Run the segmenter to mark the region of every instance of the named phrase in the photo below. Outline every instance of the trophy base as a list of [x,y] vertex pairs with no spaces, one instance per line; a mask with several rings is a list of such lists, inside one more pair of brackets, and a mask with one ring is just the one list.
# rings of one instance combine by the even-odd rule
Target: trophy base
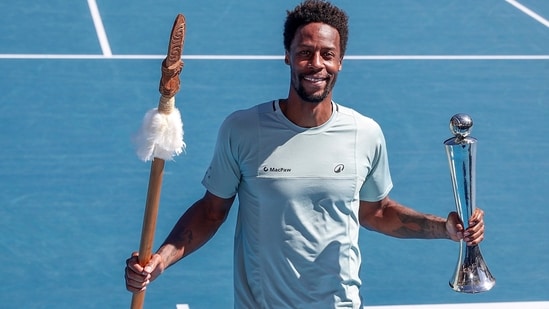
[[480,284],[460,285],[454,285],[450,282],[450,287],[456,292],[472,294],[484,292],[491,290],[495,285],[495,281],[491,281],[489,282],[485,282],[479,285]]
[[456,292],[469,293],[477,293],[489,291],[495,285],[496,281],[490,272],[483,258],[478,245],[472,246],[466,246],[462,240],[460,243],[461,250],[460,259],[454,275],[452,279],[449,283],[451,288]]

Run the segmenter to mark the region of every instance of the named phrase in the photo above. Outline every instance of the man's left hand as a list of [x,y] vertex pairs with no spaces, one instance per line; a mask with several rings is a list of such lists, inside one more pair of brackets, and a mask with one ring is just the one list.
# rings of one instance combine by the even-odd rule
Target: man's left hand
[[484,238],[484,211],[477,207],[470,218],[469,223],[469,227],[466,229],[464,229],[464,225],[456,212],[452,212],[448,215],[446,223],[446,229],[449,236],[452,240],[457,241],[462,239],[466,242],[468,246],[478,245]]

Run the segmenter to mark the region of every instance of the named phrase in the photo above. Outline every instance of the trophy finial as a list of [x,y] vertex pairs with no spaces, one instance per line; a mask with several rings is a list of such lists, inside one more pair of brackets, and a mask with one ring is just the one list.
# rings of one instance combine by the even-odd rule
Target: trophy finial
[[473,126],[473,122],[472,118],[468,115],[463,113],[460,113],[453,116],[450,121],[450,130],[454,136],[459,139],[463,139],[469,135],[472,127]]

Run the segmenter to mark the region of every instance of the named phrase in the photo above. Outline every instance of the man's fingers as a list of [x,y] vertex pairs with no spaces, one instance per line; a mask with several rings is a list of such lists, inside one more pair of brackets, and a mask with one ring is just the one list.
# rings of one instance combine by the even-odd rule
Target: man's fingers
[[144,267],[143,269],[144,273],[151,274],[156,270],[158,266],[161,261],[161,258],[159,254],[153,254],[150,259]]
[[484,221],[484,212],[481,208],[476,208],[472,214],[470,218],[468,223],[469,225],[467,229],[464,233],[464,241],[470,246],[477,245],[484,240],[484,228],[485,230]]
[[125,276],[127,280],[129,280],[137,282],[145,282],[149,280],[150,280],[151,274],[144,271],[138,272],[137,272],[132,269],[129,267],[127,267],[125,272]]
[[136,274],[135,273],[126,271],[125,276],[126,286],[127,290],[133,293],[139,292],[145,290],[150,281],[150,279],[149,281],[150,275],[148,275],[144,277]]
[[143,272],[143,268],[139,263],[138,257],[138,253],[137,252],[133,252],[131,257],[126,260],[126,262],[127,268],[136,273],[141,273]]
[[134,252],[131,257],[126,260],[125,276],[126,288],[129,292],[136,293],[145,290],[147,285],[150,283],[151,277],[150,271],[148,271],[143,267],[139,263],[138,257],[138,253]]
[[469,245],[476,245],[480,243],[484,238],[484,223],[485,222],[481,221],[476,223],[472,226],[467,229],[464,234],[465,238],[464,239],[467,243]]
[[139,264],[138,253],[134,252],[131,257],[126,260],[125,276],[126,288],[127,290],[133,293],[137,293],[145,290],[148,285],[162,272],[162,267],[158,267],[162,260],[161,256],[158,254],[154,254],[144,267]]
[[478,223],[479,222],[483,221],[484,213],[484,212],[482,209],[478,208],[476,208],[469,220],[469,225],[474,225]]

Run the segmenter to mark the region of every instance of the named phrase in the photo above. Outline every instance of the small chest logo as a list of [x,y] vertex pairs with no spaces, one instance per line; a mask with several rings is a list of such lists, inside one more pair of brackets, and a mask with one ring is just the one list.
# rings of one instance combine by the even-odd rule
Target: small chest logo
[[339,164],[337,165],[336,165],[334,169],[334,173],[341,173],[344,169],[344,164]]
[[264,166],[263,169],[264,172],[284,173],[289,173],[291,172],[291,168],[276,167],[272,167]]

